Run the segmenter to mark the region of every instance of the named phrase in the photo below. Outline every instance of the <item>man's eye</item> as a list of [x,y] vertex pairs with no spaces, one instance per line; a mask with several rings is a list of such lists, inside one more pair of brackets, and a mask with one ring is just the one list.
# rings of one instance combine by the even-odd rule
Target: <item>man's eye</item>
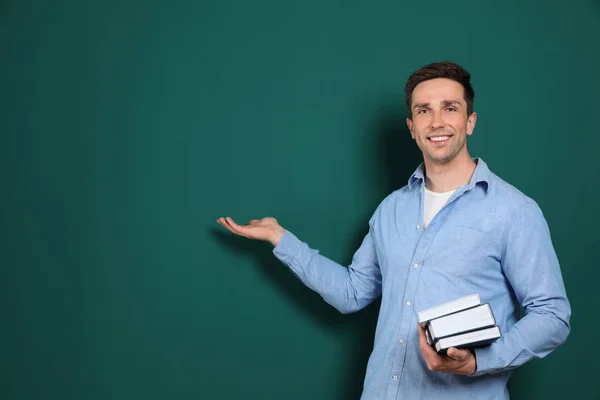
[[447,110],[452,112],[456,111],[456,108],[452,107],[448,107]]
[[425,109],[422,109],[418,111],[418,114],[423,114],[429,111]]

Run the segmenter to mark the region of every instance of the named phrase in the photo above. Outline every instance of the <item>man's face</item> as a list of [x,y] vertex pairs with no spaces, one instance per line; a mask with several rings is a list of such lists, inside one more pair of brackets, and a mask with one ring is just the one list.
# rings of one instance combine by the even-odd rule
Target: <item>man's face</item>
[[427,160],[437,164],[446,164],[463,152],[467,155],[466,140],[467,135],[471,135],[475,126],[476,114],[467,115],[467,106],[464,96],[464,89],[460,83],[449,79],[439,78],[422,82],[416,86],[412,94],[412,119],[408,118],[407,123],[413,138]]

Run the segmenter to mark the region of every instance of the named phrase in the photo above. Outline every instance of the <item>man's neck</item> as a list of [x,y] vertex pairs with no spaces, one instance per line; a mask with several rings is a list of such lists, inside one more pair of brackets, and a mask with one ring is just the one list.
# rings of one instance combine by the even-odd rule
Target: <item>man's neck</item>
[[429,160],[425,159],[425,169],[426,173],[425,181],[427,189],[433,192],[442,193],[455,190],[462,185],[469,183],[474,172],[476,164],[468,154],[465,156],[459,156],[447,163],[443,164],[434,163]]

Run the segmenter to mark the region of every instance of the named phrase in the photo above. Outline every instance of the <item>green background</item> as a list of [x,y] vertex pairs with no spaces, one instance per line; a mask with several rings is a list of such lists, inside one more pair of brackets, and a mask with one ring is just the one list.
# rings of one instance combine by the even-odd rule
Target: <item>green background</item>
[[366,231],[369,217],[386,194],[404,185],[422,158],[405,127],[404,82],[412,71],[429,62],[447,59],[463,64],[472,74],[479,122],[469,142],[471,155],[482,157],[493,171],[539,202],[550,226],[573,310],[572,331],[566,344],[543,360],[536,360],[517,370],[509,384],[513,399],[600,399],[594,351],[600,328],[597,316],[599,271],[597,249],[600,136],[598,132],[600,5],[596,0],[579,1],[427,2],[383,1],[191,1],[175,0],[35,1],[0,0],[0,181],[2,185],[0,215],[0,395],[1,399],[358,399],[373,338],[378,302],[353,315],[341,315],[299,282],[271,253],[272,245],[232,236],[216,223],[216,218],[229,215],[241,222],[272,215],[312,247],[341,264],[348,264]]

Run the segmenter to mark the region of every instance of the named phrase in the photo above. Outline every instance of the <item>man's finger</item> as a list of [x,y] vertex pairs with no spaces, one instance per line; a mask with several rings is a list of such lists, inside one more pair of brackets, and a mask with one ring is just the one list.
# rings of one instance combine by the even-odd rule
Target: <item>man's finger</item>
[[231,227],[237,230],[241,229],[239,228],[244,228],[236,223],[235,223],[231,217],[226,217],[227,222],[229,223]]
[[419,324],[417,324],[417,327],[419,335],[419,341],[422,348],[433,351],[433,350],[427,341],[426,334],[424,328]]
[[420,324],[418,324],[419,341],[421,352],[430,370],[434,370],[438,369],[443,362],[443,358],[435,352],[433,348],[428,344],[425,334],[424,330]]
[[459,349],[453,347],[449,349],[448,348],[447,355],[448,357],[455,360],[459,361],[463,361],[467,359],[471,353],[467,350]]
[[217,221],[220,225],[226,228],[231,231],[232,231],[232,229],[230,225],[226,219],[222,217],[217,220]]
[[420,342],[421,341],[422,341],[424,338],[426,342],[426,339],[424,329],[422,327],[420,323],[417,323],[417,328]]
[[230,227],[230,230],[235,233],[240,235],[243,236],[247,237],[247,228],[246,226],[242,226],[235,223],[231,217],[226,217],[226,220]]

